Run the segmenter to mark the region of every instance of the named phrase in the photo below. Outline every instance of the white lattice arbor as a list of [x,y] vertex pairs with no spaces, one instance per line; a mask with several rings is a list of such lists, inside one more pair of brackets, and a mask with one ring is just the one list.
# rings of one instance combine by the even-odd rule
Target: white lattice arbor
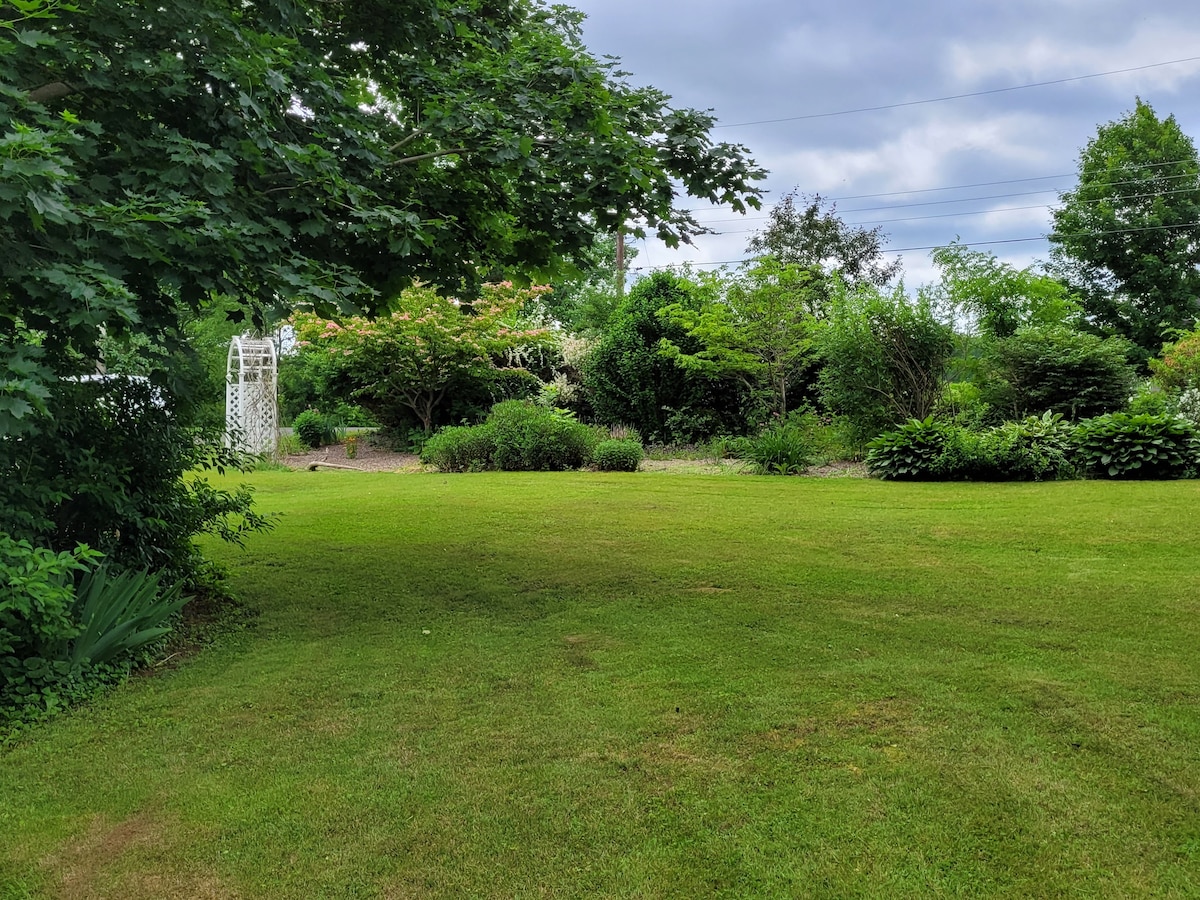
[[278,434],[277,387],[277,357],[274,341],[242,335],[233,338],[228,355],[226,385],[226,442],[250,453],[269,453],[275,451]]

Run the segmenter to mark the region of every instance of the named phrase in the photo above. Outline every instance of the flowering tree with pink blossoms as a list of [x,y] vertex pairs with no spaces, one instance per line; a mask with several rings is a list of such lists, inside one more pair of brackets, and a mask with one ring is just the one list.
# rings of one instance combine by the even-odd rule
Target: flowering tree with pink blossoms
[[438,293],[434,288],[417,284],[402,293],[392,314],[371,319],[354,317],[335,322],[303,311],[292,316],[299,352],[324,354],[331,380],[351,400],[368,409],[385,427],[414,416],[426,433],[431,433],[438,410],[458,391],[474,391],[496,383],[504,376],[526,371],[526,363],[555,346],[555,337],[548,329],[529,327],[520,321],[521,308],[546,287],[517,288],[510,282],[484,285],[480,297],[468,305]]

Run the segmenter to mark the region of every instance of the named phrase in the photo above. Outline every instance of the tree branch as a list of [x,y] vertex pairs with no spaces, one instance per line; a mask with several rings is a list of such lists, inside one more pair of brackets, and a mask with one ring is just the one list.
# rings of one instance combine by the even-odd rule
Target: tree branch
[[449,155],[468,153],[471,152],[469,148],[461,147],[459,148],[436,151],[403,158],[388,163],[389,166],[397,166],[413,162]]
[[40,103],[47,103],[76,93],[78,89],[71,85],[61,81],[49,83],[33,89],[28,92],[28,98],[31,102]]
[[426,133],[424,128],[418,128],[388,148],[389,152],[396,152],[422,135]]

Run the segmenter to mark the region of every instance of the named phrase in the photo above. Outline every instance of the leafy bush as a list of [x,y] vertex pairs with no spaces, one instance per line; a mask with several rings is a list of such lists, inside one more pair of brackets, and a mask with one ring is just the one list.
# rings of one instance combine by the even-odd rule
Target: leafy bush
[[1156,381],[1168,390],[1181,391],[1191,387],[1200,387],[1200,329],[1182,335],[1176,342],[1166,344],[1163,348],[1161,358],[1149,360],[1149,365]]
[[1012,422],[978,432],[949,423],[934,420],[912,421],[898,430],[881,436],[870,445],[867,460],[870,471],[882,478],[898,479],[1007,481],[1012,480],[1049,480],[1072,477],[1075,471],[1071,461],[1071,427],[1063,422],[1061,416],[1049,413],[1041,417],[1031,417],[1021,422]]
[[984,426],[989,417],[991,406],[983,400],[982,393],[978,385],[969,381],[954,381],[944,384],[941,396],[937,402],[935,416],[940,419],[968,429],[978,429]]
[[1195,426],[1181,416],[1157,416],[1141,414],[1114,413],[1093,418],[1079,424],[1073,435],[1078,464],[1085,470],[1100,477],[1123,478],[1176,478],[1193,474],[1200,460],[1200,443]]
[[687,355],[699,352],[703,347],[681,324],[659,314],[669,308],[699,312],[702,302],[698,286],[686,278],[660,271],[638,282],[611,318],[601,340],[586,357],[581,375],[598,422],[606,424],[626,424],[636,428],[649,443],[688,442],[707,439],[713,434],[738,430],[742,422],[743,390],[698,373],[690,373],[660,351],[665,340]]
[[432,465],[445,472],[481,471],[492,467],[492,459],[495,449],[494,429],[488,424],[473,426],[450,426],[442,429],[431,436],[424,442],[420,452],[421,462]]
[[292,316],[297,338],[297,357],[320,356],[314,366],[323,404],[339,398],[365,409],[379,425],[395,433],[415,425],[428,434],[439,424],[477,415],[481,402],[533,394],[541,385],[538,374],[550,375],[550,360],[557,354],[555,333],[522,320],[521,309],[546,289],[537,287],[517,288],[510,282],[482,285],[480,296],[468,304],[427,286],[412,285],[393,298],[391,314],[372,318],[348,317],[336,323],[305,312]]
[[1127,360],[1129,344],[1120,338],[1102,338],[1063,326],[1021,328],[1010,337],[992,343],[989,354],[993,378],[984,385],[983,398],[1006,416],[1017,417],[1050,411],[1074,420],[1094,416],[1124,408],[1135,384],[1134,370]]
[[1135,415],[1145,414],[1158,416],[1171,415],[1177,412],[1177,405],[1173,402],[1174,398],[1153,381],[1143,381],[1129,400],[1125,411]]
[[515,400],[500,403],[493,407],[486,424],[492,429],[495,443],[492,460],[495,469],[507,471],[559,471],[579,468],[589,462],[598,439],[592,429],[574,420],[574,415],[556,410],[550,410],[531,402]]
[[106,564],[89,570],[100,556],[83,545],[70,552],[58,553],[0,534],[0,718],[9,719],[53,711],[121,672],[119,664],[128,661],[134,652],[171,631],[165,622],[185,604],[179,585],[161,591],[161,578],[144,572],[129,572],[110,578]]
[[937,478],[940,474],[939,461],[946,447],[949,428],[931,415],[922,420],[912,419],[895,430],[880,435],[869,443],[866,461],[871,473],[883,479],[902,480],[917,480]]
[[180,407],[169,394],[146,380],[116,377],[83,382],[59,381],[48,400],[50,415],[39,418],[37,429],[22,434],[0,437],[0,531],[34,546],[64,553],[83,543],[96,550],[117,568],[163,571],[170,580],[202,581],[207,569],[192,539],[203,532],[239,544],[248,533],[269,529],[271,520],[251,510],[251,489],[242,487],[230,492],[215,488],[204,476],[205,470],[245,470],[251,460],[221,445],[217,436],[189,424],[189,409]]
[[53,685],[69,677],[69,668],[64,661],[55,659],[54,649],[77,635],[81,629],[71,614],[75,598],[73,574],[98,560],[99,554],[82,546],[73,551],[55,552],[0,533],[0,707],[26,706],[53,707],[59,703]]
[[606,440],[598,443],[593,453],[593,462],[600,471],[621,471],[632,472],[637,471],[643,457],[642,445],[637,440]]
[[942,392],[944,370],[953,347],[953,329],[938,320],[927,296],[911,300],[900,289],[888,295],[866,286],[854,293],[836,293],[831,303],[828,317],[814,333],[815,346],[822,365],[818,381],[822,402],[828,410],[846,421],[858,446],[900,421],[930,417]]
[[1070,460],[1070,429],[1057,414],[1047,413],[1042,417],[1032,417],[1020,422],[1011,422],[978,432],[957,428],[948,442],[946,451],[938,462],[937,469],[942,478],[990,481],[1039,481],[1073,477],[1074,468]]
[[809,436],[797,421],[789,419],[762,430],[756,435],[744,439],[739,446],[740,455],[755,464],[761,473],[786,475],[801,474],[812,464],[814,457],[813,448]]
[[476,471],[495,469],[510,471],[539,471],[577,469],[588,463],[599,437],[593,429],[574,420],[573,414],[547,409],[533,402],[515,400],[496,403],[484,424],[473,426],[455,426],[442,429],[427,440],[421,452],[422,461],[449,472]]
[[337,442],[337,423],[333,421],[331,417],[321,414],[314,409],[308,409],[296,416],[293,425],[294,432],[309,449],[315,449]]

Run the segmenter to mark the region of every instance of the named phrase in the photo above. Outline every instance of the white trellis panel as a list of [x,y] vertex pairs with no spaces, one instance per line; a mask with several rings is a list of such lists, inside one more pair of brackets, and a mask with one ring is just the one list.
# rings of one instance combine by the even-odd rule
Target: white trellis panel
[[278,435],[277,392],[277,359],[274,341],[242,335],[233,338],[228,355],[226,385],[226,439],[228,444],[252,453],[272,453],[276,447]]

